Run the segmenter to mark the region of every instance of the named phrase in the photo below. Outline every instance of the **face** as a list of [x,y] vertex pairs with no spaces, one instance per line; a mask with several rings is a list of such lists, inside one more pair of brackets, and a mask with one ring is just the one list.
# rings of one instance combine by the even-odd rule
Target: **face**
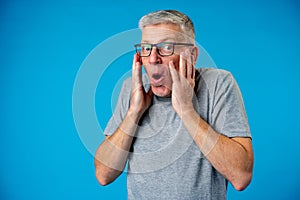
[[[149,57],[141,57],[142,61],[151,84],[151,88],[154,94],[161,97],[171,97],[172,82],[171,75],[169,69],[169,62],[172,60],[177,70],[179,69],[180,52],[184,51],[188,47],[182,46],[174,46],[174,54],[170,56],[160,56],[157,51],[156,47],[153,47],[151,53]],[[142,31],[142,39],[141,43],[146,43],[155,44],[163,42],[185,42],[183,39],[183,33],[179,27],[175,25],[171,24],[159,24],[157,25],[150,25],[145,27]]]

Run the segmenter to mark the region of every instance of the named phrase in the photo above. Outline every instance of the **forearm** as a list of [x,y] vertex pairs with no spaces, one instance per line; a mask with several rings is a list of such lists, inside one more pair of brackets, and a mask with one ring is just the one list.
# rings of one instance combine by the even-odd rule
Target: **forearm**
[[252,150],[251,139],[247,138],[229,138],[214,131],[210,125],[201,118],[197,112],[193,110],[194,111],[186,112],[182,117],[183,123],[193,138],[195,143],[217,171],[219,171],[225,178],[231,182],[234,187],[238,190],[242,190],[250,183],[252,175],[253,161],[253,155]]
[[137,119],[131,113],[127,113],[123,121],[113,135],[105,139],[98,149],[96,153],[94,158],[96,170],[96,176],[98,180],[101,185],[106,185],[110,183],[116,179],[123,171],[126,164],[133,138],[136,130],[137,124]]
[[142,79],[142,66],[139,55],[135,53],[132,66],[132,78],[131,93],[130,104],[129,109],[123,121],[114,134],[110,137],[105,140],[99,147],[97,151],[95,156],[96,176],[100,184],[104,185],[108,184],[113,181],[121,174],[125,167],[134,136],[136,132],[138,122],[143,114],[149,107],[151,105],[153,93],[151,88],[146,92],[143,86]]

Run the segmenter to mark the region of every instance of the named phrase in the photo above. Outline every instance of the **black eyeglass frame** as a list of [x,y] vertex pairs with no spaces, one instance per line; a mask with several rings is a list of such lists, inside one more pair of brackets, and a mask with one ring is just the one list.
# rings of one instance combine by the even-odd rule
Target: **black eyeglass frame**
[[[155,44],[145,43],[135,44],[134,46],[136,50],[136,53],[139,53],[138,49],[137,48],[137,47],[141,47],[141,45],[145,44],[150,45],[150,48],[149,55],[145,56],[146,55],[138,55],[141,57],[149,57],[151,55],[153,47],[156,47],[156,50],[159,55],[163,57],[172,56],[174,53],[174,49],[175,45],[192,46],[194,46],[194,44],[190,43],[182,43],[166,42],[163,42]],[[169,55],[162,55],[160,54],[158,46],[163,44],[171,44],[173,48],[172,53]]]

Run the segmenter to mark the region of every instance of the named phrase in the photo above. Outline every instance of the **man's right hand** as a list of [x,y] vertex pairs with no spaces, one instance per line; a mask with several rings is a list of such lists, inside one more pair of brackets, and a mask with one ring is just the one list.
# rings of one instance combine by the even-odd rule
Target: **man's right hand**
[[153,94],[153,93],[151,89],[151,86],[147,94],[143,86],[142,79],[142,64],[141,64],[139,55],[136,53],[134,56],[132,67],[132,86],[131,95],[130,106],[129,111],[135,119],[133,119],[137,122],[145,111],[147,110],[150,105],[152,100]]

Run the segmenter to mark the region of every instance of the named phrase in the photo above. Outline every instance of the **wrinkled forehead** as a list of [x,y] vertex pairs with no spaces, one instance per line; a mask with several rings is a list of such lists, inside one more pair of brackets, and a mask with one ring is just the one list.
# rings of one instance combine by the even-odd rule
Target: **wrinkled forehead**
[[153,44],[166,41],[173,42],[184,42],[184,41],[186,37],[182,30],[181,30],[179,26],[172,24],[160,24],[156,25],[151,25],[147,26],[142,29],[142,43],[153,43]]

